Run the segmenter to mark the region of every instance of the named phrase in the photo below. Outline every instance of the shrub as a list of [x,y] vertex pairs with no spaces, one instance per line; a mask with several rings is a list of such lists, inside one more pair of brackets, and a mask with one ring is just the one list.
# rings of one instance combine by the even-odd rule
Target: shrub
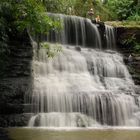
[[122,44],[126,46],[127,48],[125,49],[130,49],[131,51],[136,53],[140,53],[140,42],[139,44],[136,40],[135,34],[122,41]]

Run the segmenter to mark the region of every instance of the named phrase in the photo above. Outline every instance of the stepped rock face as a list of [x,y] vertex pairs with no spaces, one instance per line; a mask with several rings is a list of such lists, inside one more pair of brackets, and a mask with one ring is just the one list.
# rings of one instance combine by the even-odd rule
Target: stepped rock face
[[140,112],[139,106],[140,102],[139,96],[135,93],[135,85],[123,61],[123,58],[121,54],[117,52],[116,39],[116,31],[113,27],[105,25],[104,31],[102,31],[100,24],[94,24],[89,19],[73,16],[69,16],[58,14],[50,14],[50,16],[56,17],[61,19],[62,28],[59,33],[51,30],[47,36],[41,36],[41,40],[50,42],[51,48],[59,43],[63,51],[52,59],[49,59],[46,55],[45,49],[41,48],[38,53],[34,53],[34,58],[32,64],[34,70],[33,83],[33,90],[32,95],[26,96],[25,103],[31,105],[31,113],[33,113],[30,118],[28,125],[30,127],[38,127],[36,126],[45,127],[82,127],[125,126],[139,126],[140,122],[139,114]]
[[[10,50],[10,54],[5,62],[5,67],[2,73],[0,80],[0,127],[15,126],[26,126],[28,122],[30,117],[33,114],[25,114],[26,112],[29,113],[31,112],[30,107],[30,105],[24,103],[25,94],[32,94],[32,86],[33,81],[32,76],[32,66],[33,49],[31,43],[30,38],[26,32],[24,33],[19,35],[19,34],[11,37],[11,41],[12,40],[9,44]],[[128,69],[132,76],[136,85],[140,85],[140,57],[138,56],[133,55],[131,60],[130,61],[129,57],[131,53],[130,51],[125,49],[120,42],[123,38],[124,37],[131,33],[131,35],[135,33],[138,40],[139,40],[140,36],[140,29],[118,28],[116,29],[117,33],[117,48],[124,56],[125,64],[127,65]],[[76,113],[71,115],[67,114],[68,117],[69,115],[70,120],[76,119],[80,116],[79,120],[82,120],[86,118],[89,121],[97,124],[98,123],[96,122],[89,117],[87,117],[84,115],[81,116],[78,113]],[[41,113],[34,117],[38,118],[43,117],[48,115],[48,119],[49,117],[53,120],[53,116],[58,115],[58,121],[62,122],[61,121],[61,119],[63,114],[57,114],[53,113],[47,114],[41,114]],[[98,27],[101,37],[102,42],[105,42],[104,37],[105,39],[104,32],[105,30],[104,25]],[[87,42],[82,42],[83,45],[87,43],[87,45],[91,45],[90,43],[98,44],[99,43],[95,42],[89,37],[88,39],[87,37]],[[73,42],[73,41],[80,45],[81,40],[81,36],[78,36],[80,37],[76,40],[72,39],[67,41],[74,43]],[[136,87],[136,93],[139,93],[139,87],[140,86]],[[77,123],[79,126],[84,127],[80,121]],[[101,124],[104,121],[99,119],[98,115],[97,116],[97,121],[100,120]],[[118,124],[113,122],[108,122],[108,120],[106,120],[107,123],[112,124]],[[76,53],[78,53],[81,51],[81,47],[77,47],[78,51],[80,51]],[[93,31],[89,31],[91,29],[87,29],[86,34]],[[81,32],[82,36],[84,35],[84,30],[79,31]],[[85,24],[90,24],[90,26],[92,26],[88,20]],[[84,100],[84,96],[80,98]],[[92,72],[92,68],[88,67],[91,70]],[[70,18],[68,22],[71,22]],[[64,120],[68,119],[64,117]],[[36,120],[36,126],[38,122]],[[72,120],[73,125],[75,125]],[[110,100],[110,98],[108,99],[106,100]],[[85,122],[85,124],[87,123],[89,122]],[[81,24],[81,22],[78,23]]]
[[10,40],[11,40],[9,43],[10,53],[8,56],[7,60],[4,61],[5,65],[5,67],[2,72],[2,75],[0,75],[0,123],[0,127],[7,126],[21,126],[25,125],[26,120],[24,114],[23,116],[24,108],[24,96],[26,92],[30,93],[32,89],[32,80],[31,71],[32,73],[31,67],[32,55],[33,57],[31,42],[30,44],[30,39],[26,31],[24,33],[16,35],[11,36]]

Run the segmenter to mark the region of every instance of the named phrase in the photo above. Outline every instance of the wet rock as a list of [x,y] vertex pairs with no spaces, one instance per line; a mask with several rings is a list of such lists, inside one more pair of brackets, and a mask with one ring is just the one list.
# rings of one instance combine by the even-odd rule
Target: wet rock
[[123,40],[127,38],[133,36],[131,35],[135,35],[136,39],[136,41],[140,43],[140,39],[139,41],[140,35],[140,28],[136,27],[116,27],[117,33],[117,43],[120,44],[121,44],[122,40]]
[[78,51],[81,51],[81,48],[79,47],[74,48]]
[[28,122],[31,116],[31,114],[26,114],[22,113],[24,114],[12,114],[8,115],[4,114],[5,115],[0,115],[0,126],[3,127],[8,127],[11,126],[9,127],[23,126],[27,126],[28,124]]
[[0,129],[0,140],[12,140],[8,135],[8,133],[5,129],[1,128]]
[[17,126],[24,126],[26,121],[23,118],[25,117],[22,115],[24,111],[24,104],[23,106],[25,94],[30,94],[32,91],[32,70],[31,63],[33,55],[33,49],[30,40],[29,35],[25,32],[21,34],[12,34],[10,37],[9,42],[10,54],[6,57],[8,57],[5,61],[6,66],[0,74],[0,127]]
[[128,38],[129,37],[130,37],[135,34],[136,40],[136,41],[140,43],[140,28],[134,27],[116,27],[117,35],[117,46],[118,46],[117,48],[119,52],[123,54],[124,58],[124,61],[127,66],[130,73],[131,74],[134,81],[136,85],[140,85],[140,54],[132,53],[132,50],[124,45],[122,44],[123,40]]
[[135,86],[135,93],[139,95],[140,95],[140,86]]

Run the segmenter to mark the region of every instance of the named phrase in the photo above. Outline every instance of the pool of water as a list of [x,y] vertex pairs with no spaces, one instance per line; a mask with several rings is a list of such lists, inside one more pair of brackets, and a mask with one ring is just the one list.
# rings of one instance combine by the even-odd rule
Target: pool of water
[[96,129],[54,129],[36,128],[6,128],[5,131],[6,131],[9,138],[13,140],[140,140],[140,129],[138,128],[133,129],[121,128],[116,128],[98,129],[94,128]]

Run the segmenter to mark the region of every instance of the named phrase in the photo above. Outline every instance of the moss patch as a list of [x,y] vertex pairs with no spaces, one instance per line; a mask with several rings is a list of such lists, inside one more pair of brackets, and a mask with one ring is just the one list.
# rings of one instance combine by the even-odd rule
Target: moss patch
[[129,28],[134,27],[140,28],[140,21],[106,21],[105,24],[110,25],[116,27],[131,27]]

